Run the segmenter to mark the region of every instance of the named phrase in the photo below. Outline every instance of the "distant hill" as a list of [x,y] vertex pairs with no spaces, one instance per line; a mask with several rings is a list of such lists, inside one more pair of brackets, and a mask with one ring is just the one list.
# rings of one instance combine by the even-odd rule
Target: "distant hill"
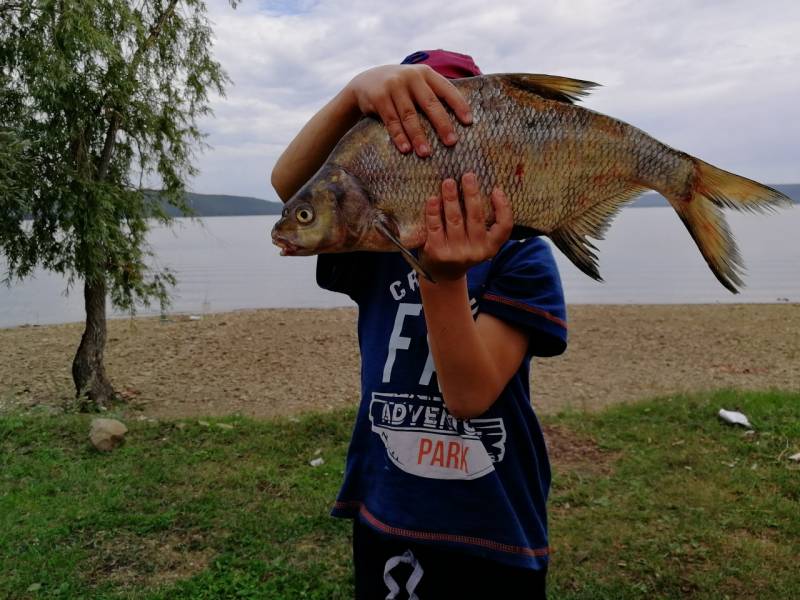
[[[662,196],[654,192],[647,192],[629,206],[635,207],[659,207],[668,206],[666,199]],[[800,204],[800,184],[766,184],[791,198],[795,204]]]
[[[198,216],[206,217],[223,216],[264,215],[279,215],[283,208],[282,204],[252,197],[214,194],[202,194],[187,192],[187,202],[194,210]],[[182,216],[179,210],[172,206],[164,203],[165,210],[171,217]]]

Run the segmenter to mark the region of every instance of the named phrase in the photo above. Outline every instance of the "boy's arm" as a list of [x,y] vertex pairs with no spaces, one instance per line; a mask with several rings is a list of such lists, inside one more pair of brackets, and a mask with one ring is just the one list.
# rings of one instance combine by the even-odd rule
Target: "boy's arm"
[[442,198],[430,198],[426,206],[427,241],[422,251],[422,260],[438,283],[420,279],[420,287],[430,346],[443,399],[450,413],[457,418],[470,418],[478,416],[490,408],[518,368],[527,350],[529,340],[527,333],[491,315],[481,314],[474,320],[467,292],[466,273],[469,268],[494,256],[509,237],[513,224],[510,203],[500,190],[493,191],[492,200],[497,221],[488,232],[485,228],[485,216],[474,174],[468,173],[462,179],[464,210],[462,214],[455,181],[447,179],[442,186]]
[[271,177],[271,184],[282,201],[286,202],[309,180],[324,162],[338,141],[356,122],[362,116],[357,106],[351,101],[346,87],[330,101],[308,121],[280,156],[273,169]]
[[412,145],[418,156],[428,156],[430,151],[417,111],[417,106],[425,113],[443,144],[452,145],[458,141],[451,120],[440,100],[444,100],[464,125],[471,122],[470,108],[458,90],[446,79],[425,65],[389,65],[370,69],[358,75],[338,94],[306,123],[279,158],[272,172],[271,183],[282,200],[287,201],[319,169],[342,136],[365,114],[375,114],[382,120],[400,152],[410,152]]

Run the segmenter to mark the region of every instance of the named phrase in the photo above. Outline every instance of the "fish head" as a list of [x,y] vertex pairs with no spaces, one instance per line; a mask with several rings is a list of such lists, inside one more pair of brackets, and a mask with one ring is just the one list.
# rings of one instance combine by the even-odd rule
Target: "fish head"
[[281,255],[302,256],[335,252],[344,252],[356,249],[358,242],[371,226],[371,206],[368,195],[361,181],[340,167],[333,165],[326,165],[285,204],[281,218],[274,226],[271,233],[273,243],[281,248]]

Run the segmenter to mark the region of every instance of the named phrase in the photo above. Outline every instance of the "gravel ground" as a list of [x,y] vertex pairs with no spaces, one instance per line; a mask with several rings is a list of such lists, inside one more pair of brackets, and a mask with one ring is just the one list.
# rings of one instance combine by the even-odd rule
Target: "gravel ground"
[[[245,311],[204,316],[199,322],[182,316],[165,323],[154,317],[110,321],[106,362],[112,381],[129,403],[122,412],[156,418],[178,418],[238,413],[259,418],[316,410],[329,410],[356,403],[359,397],[359,362],[355,329],[355,309],[282,309]],[[536,360],[531,372],[536,410],[550,414],[565,409],[596,410],[612,404],[679,392],[725,388],[748,389],[778,389],[800,391],[800,304],[742,305],[582,305],[570,307],[570,340],[568,352],[560,357]],[[0,329],[0,410],[36,405],[60,407],[71,400],[73,392],[70,373],[71,361],[83,328],[80,324]]]

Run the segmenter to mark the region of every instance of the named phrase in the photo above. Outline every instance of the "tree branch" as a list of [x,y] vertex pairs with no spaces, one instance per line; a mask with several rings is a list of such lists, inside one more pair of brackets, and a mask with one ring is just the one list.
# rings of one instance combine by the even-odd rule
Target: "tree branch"
[[[156,41],[168,19],[174,14],[179,0],[171,0],[167,8],[150,28],[148,36],[140,47],[136,49],[127,70],[130,78],[135,77],[135,72],[144,54]],[[107,175],[113,153],[117,133],[122,121],[120,113],[115,109],[106,132],[103,149],[99,164],[97,177],[99,181],[103,181]]]
[[117,132],[121,123],[121,118],[118,112],[115,111],[112,117],[107,130],[97,176],[97,181],[104,181],[107,175],[113,152]]
[[22,1],[15,4],[8,2],[0,6],[0,15],[4,15],[6,13],[11,13],[15,11],[21,12],[23,7]]
[[167,20],[174,14],[179,0],[172,0],[167,8],[159,17],[151,27],[147,38],[143,44],[137,48],[131,61],[130,70],[134,71],[138,65],[145,51],[151,47],[160,34],[163,27]]

